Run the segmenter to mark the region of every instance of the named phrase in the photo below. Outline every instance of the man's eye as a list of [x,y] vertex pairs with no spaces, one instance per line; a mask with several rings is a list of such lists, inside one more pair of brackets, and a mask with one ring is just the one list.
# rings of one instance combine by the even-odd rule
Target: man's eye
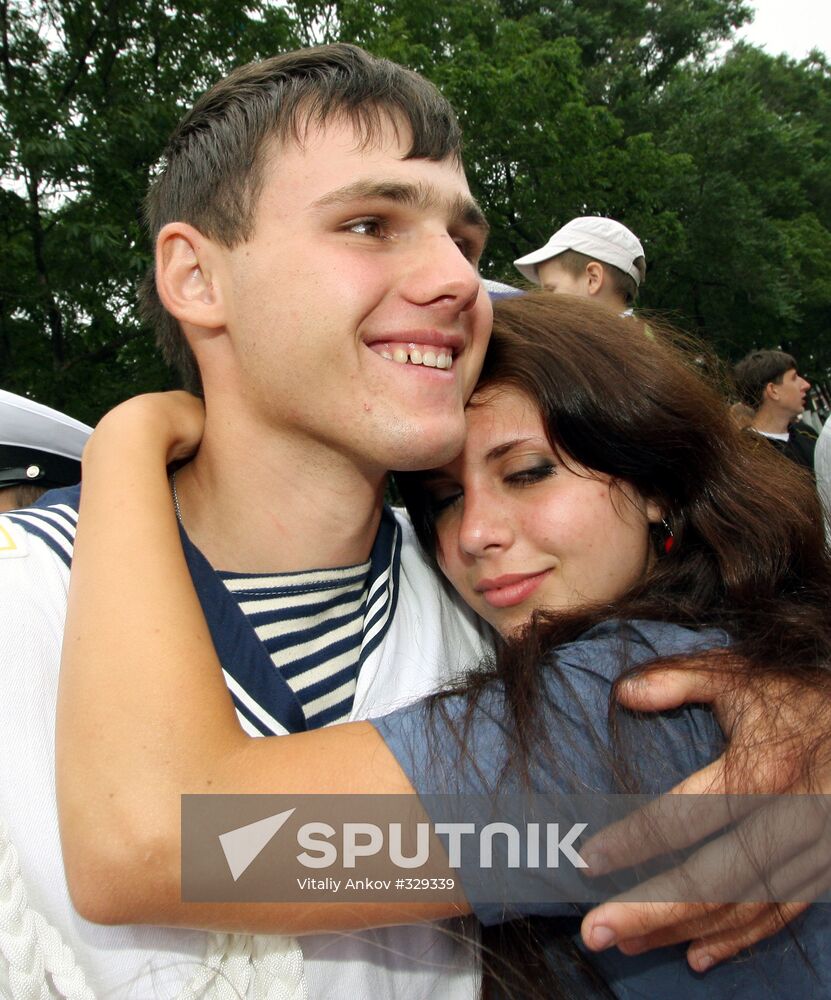
[[531,485],[544,480],[556,474],[556,466],[551,463],[545,463],[525,469],[521,469],[506,476],[506,482],[512,485],[521,486]]
[[348,224],[347,231],[360,235],[364,235],[377,238],[381,238],[384,234],[384,229],[380,220],[376,219],[362,219]]
[[479,255],[477,251],[468,240],[461,238],[455,238],[454,242],[457,247],[466,260],[475,263]]
[[453,241],[463,256],[475,267],[477,267],[483,252],[484,247],[481,241],[468,239],[464,237],[455,237]]

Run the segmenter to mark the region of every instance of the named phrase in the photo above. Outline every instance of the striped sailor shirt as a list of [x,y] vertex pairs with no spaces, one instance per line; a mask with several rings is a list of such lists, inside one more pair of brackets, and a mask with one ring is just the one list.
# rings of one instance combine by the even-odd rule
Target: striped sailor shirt
[[362,640],[370,564],[368,559],[364,564],[343,568],[267,575],[220,572],[220,576],[267,650],[275,667],[283,676],[300,704],[309,729],[349,720],[355,692]]
[[[391,511],[385,507],[368,563],[351,567],[289,574],[249,575],[214,571],[180,526],[180,535],[185,555],[242,728],[251,736],[297,732],[347,720],[352,712],[358,673],[383,641],[395,613],[398,598],[401,532]],[[76,487],[48,492],[34,507],[9,513],[6,518],[40,539],[70,568],[71,564],[80,490]]]

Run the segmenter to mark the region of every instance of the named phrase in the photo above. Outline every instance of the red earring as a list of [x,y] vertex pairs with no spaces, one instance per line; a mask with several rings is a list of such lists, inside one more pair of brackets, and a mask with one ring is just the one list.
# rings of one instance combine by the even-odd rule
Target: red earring
[[675,544],[675,539],[671,528],[665,519],[662,519],[662,524],[667,534],[663,542],[663,547],[665,554],[669,554],[672,550]]

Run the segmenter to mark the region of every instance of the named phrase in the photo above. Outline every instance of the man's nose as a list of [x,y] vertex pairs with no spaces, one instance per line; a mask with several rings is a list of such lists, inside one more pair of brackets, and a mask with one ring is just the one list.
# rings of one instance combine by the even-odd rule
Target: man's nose
[[402,284],[402,292],[407,299],[419,305],[443,306],[454,313],[473,308],[479,296],[487,294],[481,284],[477,271],[450,235],[437,233],[424,237],[413,249]]

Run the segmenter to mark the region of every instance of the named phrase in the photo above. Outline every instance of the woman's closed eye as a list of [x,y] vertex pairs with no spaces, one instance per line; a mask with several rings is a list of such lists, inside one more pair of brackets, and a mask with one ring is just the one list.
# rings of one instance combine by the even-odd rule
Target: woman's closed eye
[[429,509],[431,514],[434,519],[444,512],[449,510],[462,500],[464,494],[462,490],[457,486],[452,487],[448,486],[447,489],[440,489],[431,491],[429,499]]
[[539,482],[543,481],[556,474],[556,466],[550,462],[542,462],[532,466],[516,470],[509,473],[504,476],[504,481],[513,486],[529,486]]

